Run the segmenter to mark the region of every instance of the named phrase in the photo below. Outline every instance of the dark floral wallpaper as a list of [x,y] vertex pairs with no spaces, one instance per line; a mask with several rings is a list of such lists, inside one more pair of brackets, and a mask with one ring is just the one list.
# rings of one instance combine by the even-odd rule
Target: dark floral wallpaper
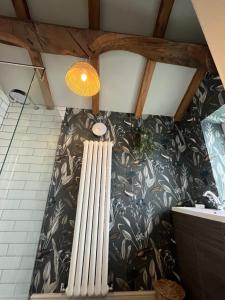
[[[193,201],[202,201],[202,196],[205,191],[209,190],[218,195],[218,193],[213,175],[207,148],[205,143],[208,143],[208,137],[204,137],[205,133],[202,129],[202,121],[209,116],[224,104],[225,94],[220,78],[214,75],[208,74],[203,82],[202,82],[193,98],[193,102],[183,121],[179,123],[175,124],[179,137],[178,155],[180,155],[180,162],[182,166],[178,164],[178,172],[182,175],[182,169],[187,171],[187,182],[184,184],[180,184],[190,196]],[[178,141],[178,137],[174,138]]]
[[153,153],[149,156],[145,154],[137,157],[134,151],[134,128],[137,122],[133,115],[120,113],[101,112],[98,116],[94,116],[90,111],[67,109],[59,140],[53,175],[43,222],[31,289],[31,293],[39,293],[60,292],[66,287],[68,278],[75,215],[83,146],[83,141],[87,139],[98,140],[91,132],[92,125],[98,121],[104,122],[108,129],[106,135],[102,139],[114,141],[112,165],[110,224],[109,267],[108,281],[113,290],[127,290],[152,289],[155,280],[162,277],[174,279],[179,279],[176,269],[175,256],[175,244],[170,215],[170,207],[177,205],[193,205],[195,201],[202,198],[202,194],[207,190],[217,193],[201,127],[201,120],[221,105],[221,84],[218,78],[208,75],[201,85],[193,99],[193,103],[183,122],[176,125],[171,117],[147,116],[142,121],[144,126],[151,129],[153,137]]
[[202,128],[205,139],[206,144],[209,155],[214,177],[218,191],[219,199],[220,197],[220,202],[223,202],[222,206],[225,207],[225,136],[225,132],[222,127],[225,123],[225,92],[219,78],[214,82],[214,90],[216,90],[218,94],[218,101],[221,106],[217,110],[213,112],[202,121]]

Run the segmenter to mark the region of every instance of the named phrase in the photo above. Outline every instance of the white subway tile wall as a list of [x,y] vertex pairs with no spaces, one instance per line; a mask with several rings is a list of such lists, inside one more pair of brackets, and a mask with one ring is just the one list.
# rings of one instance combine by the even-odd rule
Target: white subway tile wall
[[[56,149],[62,121],[66,108],[58,107],[53,110],[46,110],[44,106],[39,106],[39,110],[35,110],[31,105],[26,105],[23,111],[4,165],[0,179],[0,299],[4,298],[25,300],[28,296],[29,289],[41,227],[51,179]],[[21,109],[21,105],[12,104],[8,108],[0,132],[0,164],[3,163],[7,149]]]

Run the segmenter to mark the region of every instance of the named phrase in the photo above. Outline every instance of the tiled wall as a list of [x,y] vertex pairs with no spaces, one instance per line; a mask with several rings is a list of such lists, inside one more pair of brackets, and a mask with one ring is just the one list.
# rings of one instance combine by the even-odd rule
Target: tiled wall
[[[57,108],[54,110],[47,110],[41,106],[36,111],[30,104],[24,108],[3,168],[2,174],[0,176],[0,299],[3,297],[27,299],[36,251],[38,241],[49,187],[51,179],[54,160],[62,119],[64,115],[64,108]],[[14,105],[9,107],[0,134],[0,161],[3,162],[6,153],[21,109],[21,105]]]
[[8,101],[6,94],[5,96],[4,92],[1,88],[1,85],[0,88],[0,128],[1,126],[7,111],[9,104],[9,99]]

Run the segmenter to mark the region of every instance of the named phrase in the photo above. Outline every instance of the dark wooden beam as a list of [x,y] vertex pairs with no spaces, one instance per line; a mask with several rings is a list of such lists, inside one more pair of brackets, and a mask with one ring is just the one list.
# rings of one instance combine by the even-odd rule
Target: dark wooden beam
[[28,6],[26,0],[12,0],[13,5],[16,12],[17,17],[21,19],[27,20],[27,19],[31,20],[31,19]]
[[204,78],[207,70],[204,68],[199,68],[195,73],[187,90],[178,108],[174,117],[175,121],[181,121],[185,113],[190,105],[197,90],[201,82]]
[[[37,69],[36,71],[37,77],[40,87],[45,104],[47,109],[53,109],[54,107],[54,102],[53,102],[51,93],[47,76],[45,69],[40,71],[40,70]],[[32,63],[35,66],[39,66],[43,67],[43,63],[42,58],[40,53],[35,51],[29,50],[28,50]]]
[[161,38],[164,37],[167,26],[174,2],[174,0],[161,0],[161,2],[157,18],[153,35],[155,37]]
[[3,42],[28,49],[31,49],[37,51],[42,51],[42,48],[38,38],[37,38],[34,26],[33,26],[32,22],[25,20],[21,20],[16,18],[12,18],[0,16],[0,42],[5,43]]
[[[45,104],[48,109],[52,109],[54,106],[50,89],[47,77],[46,72],[40,72],[37,70],[36,72],[40,87]],[[13,5],[17,16],[19,19],[30,20],[32,20],[31,19],[28,6],[26,0],[12,0]],[[32,50],[28,48],[29,55],[31,59],[33,65],[43,67],[44,69],[44,66],[40,52],[33,50]]]
[[111,33],[109,34],[105,34],[97,38],[89,47],[95,55],[98,54],[113,50],[123,50],[133,52],[144,56],[147,58],[158,62],[172,64],[190,67],[205,66],[209,55],[207,47],[201,45],[186,43],[174,42],[162,39],[139,36],[130,36],[119,34],[115,34]]
[[144,56],[149,59],[159,62],[198,68],[198,67],[203,66],[210,70],[212,67],[211,57],[207,46],[188,43],[174,42],[162,39],[108,32],[89,30],[91,29],[80,29],[63,26],[19,20],[15,18],[0,17],[0,42],[5,42],[36,51],[54,54],[67,54],[86,58],[98,55],[107,51],[116,50],[124,50],[136,53]]
[[[93,96],[92,97],[92,110],[93,114],[97,114],[99,111],[99,93]],[[92,57],[90,60],[90,62],[94,68],[95,68],[98,73],[99,73],[99,58],[98,56],[96,57]]]
[[[96,30],[100,30],[100,0],[90,0],[88,1],[89,17],[89,29]],[[93,114],[97,114],[99,111],[99,93],[92,97],[92,110]],[[93,56],[91,59],[91,63],[98,73],[99,75],[99,56]]]
[[90,0],[88,1],[89,19],[89,29],[98,30],[100,29],[100,0]]
[[[148,59],[145,67],[145,71],[143,76],[141,85],[137,101],[135,113],[135,117],[138,119],[141,117],[146,100],[148,92],[152,79],[156,63],[154,60]],[[157,18],[153,35],[154,37],[161,38],[164,36],[167,26],[169,19],[170,14],[173,6],[174,0],[161,0],[161,2]]]
[[138,120],[141,117],[145,103],[149,88],[152,78],[156,63],[156,62],[149,60],[148,60],[145,67],[145,71],[142,80],[142,82],[138,98],[136,103],[135,116]]

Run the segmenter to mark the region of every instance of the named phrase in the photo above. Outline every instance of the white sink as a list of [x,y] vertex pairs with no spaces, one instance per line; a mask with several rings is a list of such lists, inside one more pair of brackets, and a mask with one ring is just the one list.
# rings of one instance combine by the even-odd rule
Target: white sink
[[203,218],[221,222],[225,223],[225,212],[224,210],[206,209],[191,207],[173,207],[172,210],[173,211],[186,214],[195,216]]

